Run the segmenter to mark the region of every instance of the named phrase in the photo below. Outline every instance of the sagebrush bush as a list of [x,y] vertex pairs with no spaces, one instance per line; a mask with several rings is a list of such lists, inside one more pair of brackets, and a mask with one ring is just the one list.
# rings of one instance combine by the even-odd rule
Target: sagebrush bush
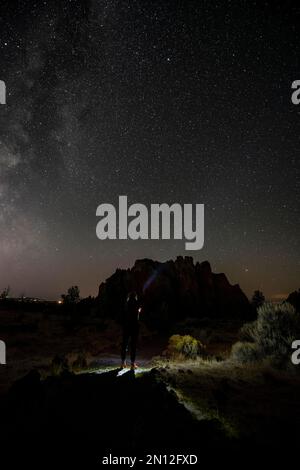
[[239,337],[242,342],[254,342],[253,336],[254,336],[255,321],[250,323],[245,323],[241,328],[239,333]]
[[205,347],[200,341],[193,337],[189,335],[174,335],[170,337],[166,353],[169,357],[173,358],[180,357],[188,359],[194,359],[198,356],[202,356],[205,351]]
[[232,347],[231,357],[235,360],[242,363],[253,362],[259,360],[261,356],[260,357],[260,352],[256,344],[248,342],[236,342]]
[[300,339],[300,316],[291,304],[285,302],[281,304],[264,303],[258,310],[258,316],[256,321],[244,325],[241,330],[240,335],[243,342],[236,343],[232,349],[232,358],[242,362],[249,362],[269,358],[271,362],[277,365],[283,365],[290,360],[291,352],[291,345],[294,339]]

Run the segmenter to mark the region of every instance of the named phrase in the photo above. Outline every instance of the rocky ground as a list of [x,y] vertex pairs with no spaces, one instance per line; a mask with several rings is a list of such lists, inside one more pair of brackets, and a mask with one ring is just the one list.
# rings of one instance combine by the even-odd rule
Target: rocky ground
[[84,463],[84,468],[90,468],[100,462],[103,457],[110,454],[115,455],[144,456],[148,454],[196,454],[202,463],[208,458],[211,464],[222,456],[223,463],[243,454],[244,458],[255,460],[277,455],[286,459],[297,446],[299,435],[299,401],[300,381],[287,376],[261,370],[241,369],[225,363],[175,364],[157,368],[140,369],[137,373],[116,369],[95,371],[76,375],[65,373],[59,377],[47,377],[44,381],[36,370],[14,383],[1,402],[1,443],[9,458],[22,457],[22,462],[36,463],[44,460],[64,464]]
[[[31,458],[63,460],[70,465],[73,460],[94,464],[105,454],[113,453],[130,455],[154,452],[171,453],[191,452],[210,459],[243,453],[248,459],[264,452],[267,457],[271,455],[289,455],[299,444],[300,403],[298,399],[300,392],[300,377],[264,367],[241,367],[228,360],[231,345],[238,339],[238,323],[204,322],[196,329],[188,323],[179,326],[180,331],[193,334],[207,345],[207,360],[177,363],[156,358],[164,351],[168,339],[142,327],[139,356],[140,367],[135,374],[127,370],[120,373],[119,365],[120,328],[113,322],[104,325],[96,319],[77,324],[64,317],[32,313],[22,314],[10,312],[1,314],[0,332],[7,345],[8,364],[0,368],[2,391],[0,406],[2,448],[8,451],[10,458],[14,455]],[[55,355],[66,356],[71,363],[81,351],[85,352],[86,366],[75,373],[65,372],[59,376],[52,376],[51,361]]]

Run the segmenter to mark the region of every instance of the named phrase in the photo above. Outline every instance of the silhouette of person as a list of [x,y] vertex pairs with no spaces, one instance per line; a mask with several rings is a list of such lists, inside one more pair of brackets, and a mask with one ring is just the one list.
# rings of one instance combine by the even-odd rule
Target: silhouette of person
[[130,344],[130,349],[131,369],[133,370],[137,368],[137,364],[135,363],[136,355],[137,344],[139,332],[139,316],[141,312],[141,307],[136,292],[133,291],[129,293],[127,298],[122,320],[123,336],[122,342],[121,357],[122,363],[120,368],[126,368],[126,357],[129,344]]

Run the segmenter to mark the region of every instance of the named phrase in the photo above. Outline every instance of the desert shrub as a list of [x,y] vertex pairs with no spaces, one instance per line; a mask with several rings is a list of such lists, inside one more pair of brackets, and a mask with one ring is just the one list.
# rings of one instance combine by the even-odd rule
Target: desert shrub
[[236,342],[232,347],[231,357],[236,361],[243,363],[252,362],[259,360],[261,356],[256,344],[248,342]]
[[187,359],[194,359],[198,356],[204,355],[205,348],[201,342],[193,337],[189,335],[183,335],[185,336],[178,335],[174,335],[170,337],[168,345],[166,352],[167,357],[173,358],[180,357]]
[[244,325],[241,330],[240,335],[245,342],[240,342],[235,344],[232,349],[232,357],[241,362],[248,362],[258,360],[263,360],[267,358],[275,365],[283,365],[290,361],[292,341],[300,338],[300,317],[292,305],[286,302],[277,305],[270,303],[264,303],[258,310],[258,317],[256,321]]
[[69,372],[70,370],[68,359],[64,356],[56,355],[53,359],[50,367],[50,371],[52,376],[59,376],[66,372]]
[[72,370],[75,371],[79,371],[87,368],[87,362],[86,355],[84,352],[80,352],[77,357],[72,364]]
[[255,322],[246,323],[242,326],[239,332],[239,337],[242,342],[254,342],[255,331],[254,333],[255,327],[256,322],[254,321]]

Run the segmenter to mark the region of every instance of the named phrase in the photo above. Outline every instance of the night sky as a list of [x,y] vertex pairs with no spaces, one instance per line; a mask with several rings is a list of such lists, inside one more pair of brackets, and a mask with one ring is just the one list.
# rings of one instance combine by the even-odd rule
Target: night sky
[[[148,257],[162,261],[181,255],[192,255],[196,261],[210,260],[214,272],[225,271],[231,283],[239,283],[248,296],[258,287],[269,297],[279,298],[300,287],[299,244],[299,166],[300,108],[291,103],[291,83],[300,78],[299,60],[300,54],[299,11],[291,2],[222,1],[130,0],[14,1],[1,1],[0,26],[0,77],[7,85],[7,105],[0,105],[0,289],[10,284],[13,294],[55,299],[71,285],[78,284],[82,295],[96,295],[99,283],[120,267],[130,267],[137,258]],[[127,195],[130,203],[205,203],[205,246],[200,252],[185,251],[183,241],[99,241],[96,236],[96,207],[105,201],[117,205],[118,195]]]

